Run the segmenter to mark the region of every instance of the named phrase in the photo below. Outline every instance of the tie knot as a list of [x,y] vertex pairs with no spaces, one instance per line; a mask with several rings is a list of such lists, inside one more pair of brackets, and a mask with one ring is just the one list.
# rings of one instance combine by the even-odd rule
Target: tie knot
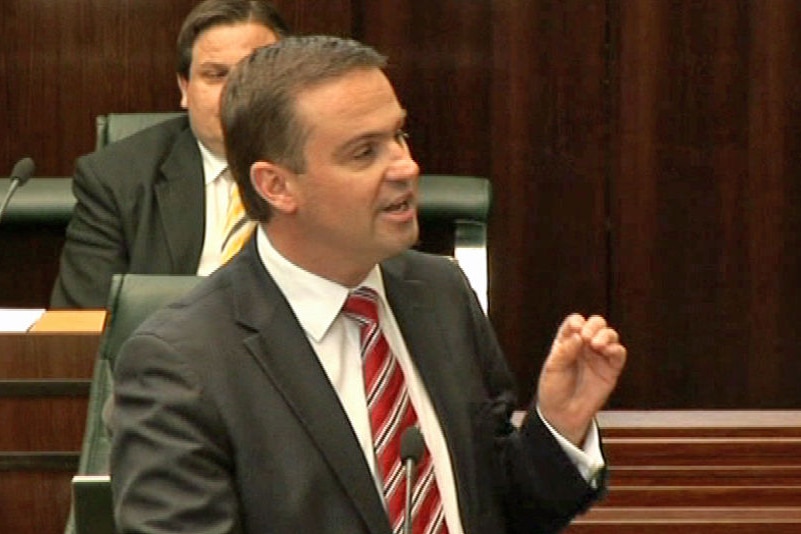
[[350,293],[343,307],[343,312],[347,315],[361,322],[366,322],[375,324],[378,323],[378,306],[377,308],[378,295],[373,289],[361,286]]

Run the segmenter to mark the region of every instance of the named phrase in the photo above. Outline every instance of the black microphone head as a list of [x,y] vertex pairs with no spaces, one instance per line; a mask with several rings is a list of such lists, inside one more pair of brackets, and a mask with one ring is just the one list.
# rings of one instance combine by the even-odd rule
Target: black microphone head
[[33,159],[29,157],[21,158],[14,166],[10,178],[12,180],[17,180],[19,186],[23,185],[35,172],[35,165]]
[[417,426],[409,426],[404,431],[401,437],[400,450],[400,456],[402,461],[405,462],[410,459],[417,463],[422,457],[425,447],[424,441],[422,435]]

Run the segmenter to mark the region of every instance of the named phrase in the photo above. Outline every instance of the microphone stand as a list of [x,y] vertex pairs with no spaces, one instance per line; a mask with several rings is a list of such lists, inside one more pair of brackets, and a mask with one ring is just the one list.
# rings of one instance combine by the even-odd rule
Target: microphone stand
[[421,432],[417,426],[411,426],[406,428],[401,436],[400,451],[400,456],[404,466],[406,482],[406,486],[404,510],[404,523],[403,534],[412,534],[413,521],[412,514],[412,496],[416,465],[422,457],[425,449],[425,444]]
[[412,510],[412,488],[415,476],[415,459],[410,457],[405,460],[405,468],[406,486],[404,512],[404,523],[403,534],[412,534],[413,525]]
[[0,222],[4,213],[15,191],[26,183],[35,170],[34,162],[30,157],[26,157],[17,162],[12,170],[9,187],[0,205]]

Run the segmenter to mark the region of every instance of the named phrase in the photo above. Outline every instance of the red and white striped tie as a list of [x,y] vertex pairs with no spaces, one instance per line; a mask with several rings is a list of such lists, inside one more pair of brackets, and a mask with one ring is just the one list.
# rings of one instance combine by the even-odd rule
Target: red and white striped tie
[[[383,491],[389,517],[394,533],[398,534],[403,530],[406,484],[406,479],[400,456],[401,435],[406,428],[417,424],[417,417],[408,395],[403,373],[379,326],[377,307],[377,294],[371,288],[361,287],[350,293],[343,309],[344,313],[359,324],[365,386],[373,436],[373,444],[379,473],[383,481]],[[447,534],[441,501],[435,477],[431,456],[426,448],[417,468],[418,475],[412,493],[413,534]]]

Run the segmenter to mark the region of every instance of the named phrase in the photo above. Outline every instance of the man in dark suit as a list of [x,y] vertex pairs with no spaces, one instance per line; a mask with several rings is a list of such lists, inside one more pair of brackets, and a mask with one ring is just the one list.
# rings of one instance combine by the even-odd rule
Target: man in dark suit
[[[604,463],[594,417],[615,386],[627,352],[603,318],[572,315],[560,326],[540,376],[537,397],[518,429],[510,420],[515,404],[512,380],[490,324],[462,272],[449,259],[409,250],[417,238],[418,167],[411,156],[403,130],[405,115],[384,72],[385,57],[354,41],[319,36],[287,39],[255,52],[232,72],[223,96],[222,119],[229,162],[250,216],[260,224],[244,250],[179,302],[152,316],[126,343],[116,363],[111,466],[115,516],[121,534],[164,532],[282,534],[387,534],[400,532],[409,517],[416,533],[487,534],[555,532],[590,506],[604,490]],[[399,456],[409,427],[419,428],[418,467],[409,507],[404,500],[406,480]]]
[[227,167],[219,118],[219,96],[228,72],[234,64],[257,47],[272,43],[289,31],[274,7],[266,0],[206,0],[193,9],[183,23],[178,39],[178,82],[187,116],[151,128],[97,152],[78,159],[73,184],[77,204],[68,227],[58,275],[52,292],[50,305],[54,308],[103,308],[113,273],[208,274],[220,265],[223,227],[233,181],[222,172]]

